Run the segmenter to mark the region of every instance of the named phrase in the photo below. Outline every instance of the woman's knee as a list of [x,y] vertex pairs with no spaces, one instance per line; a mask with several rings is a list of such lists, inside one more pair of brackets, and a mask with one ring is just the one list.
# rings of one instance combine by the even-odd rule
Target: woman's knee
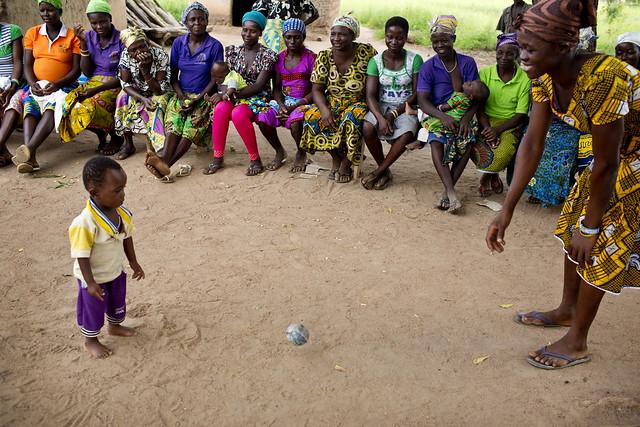
[[234,123],[241,122],[251,121],[253,114],[251,110],[246,104],[241,104],[234,107],[231,113],[231,119]]

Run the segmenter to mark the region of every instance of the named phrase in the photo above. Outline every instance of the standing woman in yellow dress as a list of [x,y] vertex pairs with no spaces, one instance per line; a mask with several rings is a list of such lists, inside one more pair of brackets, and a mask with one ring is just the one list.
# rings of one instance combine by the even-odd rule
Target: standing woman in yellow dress
[[517,203],[538,165],[543,149],[546,134],[553,116],[593,137],[593,161],[581,174],[564,204],[555,233],[564,245],[564,286],[561,303],[557,308],[544,312],[534,311],[516,314],[516,322],[531,326],[569,326],[568,332],[559,340],[530,353],[526,361],[540,369],[564,368],[591,361],[587,345],[587,336],[605,292],[617,294],[625,287],[640,287],[640,125],[640,76],[639,71],[608,55],[576,51],[579,28],[595,25],[593,2],[582,0],[547,0],[534,5],[518,23],[518,39],[521,49],[522,68],[533,81],[532,92],[533,105],[529,127],[517,154],[515,176],[502,210],[489,226],[485,242],[491,251],[503,252],[505,245],[504,237]]
[[[116,99],[120,90],[120,83],[117,77],[118,65],[124,46],[120,40],[120,32],[112,25],[111,5],[105,0],[91,0],[87,6],[86,12],[92,31],[85,31],[81,24],[73,28],[81,44],[81,58],[80,65],[83,73],[89,80],[68,94],[63,107],[62,118],[59,129],[60,136],[63,142],[69,142],[87,128],[97,134],[100,142],[98,149],[101,155],[113,155],[119,150],[123,139],[114,132],[114,118]],[[111,138],[109,144],[105,141],[108,133]]]

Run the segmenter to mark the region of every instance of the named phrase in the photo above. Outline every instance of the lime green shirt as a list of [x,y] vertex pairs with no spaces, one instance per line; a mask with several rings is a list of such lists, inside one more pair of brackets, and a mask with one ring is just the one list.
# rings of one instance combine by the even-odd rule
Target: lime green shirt
[[516,114],[527,114],[529,110],[530,100],[530,91],[531,81],[518,65],[516,65],[516,72],[513,78],[509,82],[505,83],[500,79],[496,65],[492,65],[484,68],[479,71],[479,77],[482,82],[486,84],[490,91],[490,95],[485,104],[485,112],[490,118],[507,120],[512,118]]

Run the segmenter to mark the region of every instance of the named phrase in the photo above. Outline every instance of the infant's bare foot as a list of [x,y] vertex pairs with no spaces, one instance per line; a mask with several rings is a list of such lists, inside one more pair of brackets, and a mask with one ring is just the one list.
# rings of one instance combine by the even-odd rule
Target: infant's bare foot
[[108,327],[108,331],[109,335],[117,336],[128,337],[136,335],[136,331],[135,329],[120,325],[110,324]]
[[90,353],[93,358],[102,359],[109,357],[112,353],[112,351],[101,343],[99,342],[97,338],[86,338],[84,346],[86,351]]

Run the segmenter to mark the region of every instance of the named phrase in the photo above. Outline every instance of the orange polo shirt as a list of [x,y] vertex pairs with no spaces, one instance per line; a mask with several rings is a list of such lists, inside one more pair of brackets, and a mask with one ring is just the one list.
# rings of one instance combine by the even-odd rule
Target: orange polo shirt
[[33,68],[37,80],[57,81],[65,76],[71,71],[73,64],[73,54],[80,54],[80,41],[75,35],[72,29],[69,29],[63,24],[61,29],[57,38],[51,41],[46,31],[46,24],[29,28],[24,37],[24,48],[32,50],[35,59]]

